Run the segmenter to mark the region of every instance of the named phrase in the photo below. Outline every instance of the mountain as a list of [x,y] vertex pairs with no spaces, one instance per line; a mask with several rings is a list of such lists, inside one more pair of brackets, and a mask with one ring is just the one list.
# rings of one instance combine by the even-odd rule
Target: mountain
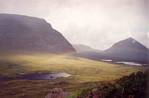
[[134,62],[143,63],[149,63],[149,49],[147,48],[139,42],[132,38],[127,38],[129,39],[123,40],[115,44],[110,48],[105,51],[104,51],[108,57],[108,58],[112,58],[113,60],[126,61]]
[[36,52],[41,53],[39,52],[54,53],[66,53],[75,52],[75,50],[71,44],[65,39],[63,35],[54,29],[53,30],[52,26],[43,19],[32,17],[22,15],[8,14],[0,14],[0,52],[17,52],[21,53],[28,52]]
[[94,49],[86,45],[80,44],[74,44],[73,46],[78,53],[83,52],[88,52],[95,51],[93,52],[98,51],[100,50]]
[[116,43],[110,48],[104,51],[100,52],[93,51],[78,53],[77,56],[79,56],[95,60],[99,60],[104,59],[111,60],[116,62],[123,61],[130,62],[134,62],[144,64],[149,64],[149,49],[147,48],[139,42],[132,38],[128,38],[128,39],[123,40]]

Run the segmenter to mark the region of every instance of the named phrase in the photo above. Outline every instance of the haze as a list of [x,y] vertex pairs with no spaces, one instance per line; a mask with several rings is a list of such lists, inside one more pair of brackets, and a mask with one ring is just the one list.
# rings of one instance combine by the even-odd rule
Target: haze
[[148,19],[149,13],[148,8],[149,10],[149,1],[147,0],[0,0],[0,13],[22,14],[23,15],[33,16],[46,19],[55,29],[59,31],[73,44],[83,44],[88,45],[94,48],[103,50],[108,48],[116,42],[123,39],[130,37],[132,37],[136,39],[149,48],[149,23]]

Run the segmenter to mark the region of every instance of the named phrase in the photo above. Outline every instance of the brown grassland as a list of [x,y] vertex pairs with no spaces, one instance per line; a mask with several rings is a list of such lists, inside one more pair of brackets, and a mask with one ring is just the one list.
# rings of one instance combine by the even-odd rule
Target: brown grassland
[[11,55],[1,55],[0,60],[0,74],[1,76],[14,77],[21,74],[25,74],[41,72],[63,72],[71,74],[71,76],[67,78],[61,78],[53,80],[18,80],[0,81],[0,89],[1,87],[0,94],[1,98],[44,98],[44,97],[49,91],[52,88],[58,87],[63,89],[71,93],[71,96],[68,98],[75,98],[75,95],[81,91],[82,90],[88,88],[96,87],[98,85],[102,85],[102,83],[109,82],[113,82],[113,81],[122,77],[138,71],[144,71],[144,67],[130,66],[126,66],[118,64],[106,63],[108,62],[95,61],[83,58],[75,57],[67,55],[61,55],[41,54],[34,54],[30,55],[20,54],[13,55],[15,54]]

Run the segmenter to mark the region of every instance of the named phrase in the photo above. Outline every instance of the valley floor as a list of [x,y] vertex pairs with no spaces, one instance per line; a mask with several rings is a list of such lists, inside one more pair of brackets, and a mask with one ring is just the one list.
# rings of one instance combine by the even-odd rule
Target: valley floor
[[[64,55],[58,56],[60,55],[52,55],[48,54],[44,55],[43,54],[23,55],[18,54],[16,55],[4,55],[0,57],[0,76],[7,77],[15,77],[24,74],[36,73],[55,72],[64,72],[70,74],[71,74],[71,76],[67,78],[60,78],[53,80],[1,80],[0,83],[0,87],[3,88],[0,92],[0,98],[44,98],[52,88],[61,88],[69,92],[74,96],[80,92],[81,90],[96,87],[100,85],[102,85],[102,83],[110,82],[111,83],[120,78],[124,76],[130,75],[132,73],[139,71],[144,71],[145,69],[144,67],[134,66],[127,66],[116,64],[112,64],[104,62],[95,61],[87,59],[69,56],[70,55]],[[72,97],[70,98],[74,98],[76,97]]]

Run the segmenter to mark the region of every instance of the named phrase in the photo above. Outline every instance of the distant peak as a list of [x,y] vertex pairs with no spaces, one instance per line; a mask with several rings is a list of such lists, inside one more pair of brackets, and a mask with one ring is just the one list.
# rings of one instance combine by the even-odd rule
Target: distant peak
[[[131,37],[129,38],[128,38],[124,40],[122,40],[114,44],[111,48],[116,48],[117,49],[121,48],[122,50],[122,48],[126,49],[129,48],[130,50],[130,48],[134,49],[138,49],[138,48],[147,50],[147,48],[145,46],[135,39]],[[109,50],[109,49],[108,48],[108,50]]]
[[138,42],[139,43],[138,41],[131,37],[127,39],[124,41],[128,41],[134,44],[134,43]]
[[130,37],[125,40],[132,40],[130,41],[135,40],[135,39],[131,37]]

